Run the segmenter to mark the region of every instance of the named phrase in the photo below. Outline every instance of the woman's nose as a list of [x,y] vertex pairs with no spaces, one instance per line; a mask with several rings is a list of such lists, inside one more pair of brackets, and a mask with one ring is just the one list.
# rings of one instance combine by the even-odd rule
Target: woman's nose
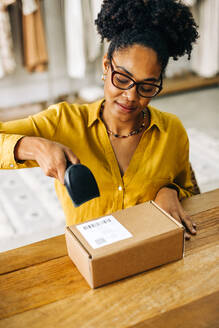
[[137,97],[138,99],[138,94],[136,89],[136,85],[133,86],[133,87],[127,90],[124,90],[122,95],[124,95],[122,96],[130,100],[131,101],[136,100]]

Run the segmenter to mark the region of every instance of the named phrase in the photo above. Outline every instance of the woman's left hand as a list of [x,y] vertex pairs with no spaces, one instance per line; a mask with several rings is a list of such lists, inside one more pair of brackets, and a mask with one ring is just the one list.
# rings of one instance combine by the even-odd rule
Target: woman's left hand
[[178,195],[176,190],[165,187],[162,187],[158,192],[154,201],[155,201],[158,206],[159,206],[168,213],[174,218],[182,224],[183,224],[186,229],[185,236],[185,237],[188,241],[191,238],[190,234],[195,235],[196,233],[196,225],[192,220],[190,216],[186,214],[178,198]]

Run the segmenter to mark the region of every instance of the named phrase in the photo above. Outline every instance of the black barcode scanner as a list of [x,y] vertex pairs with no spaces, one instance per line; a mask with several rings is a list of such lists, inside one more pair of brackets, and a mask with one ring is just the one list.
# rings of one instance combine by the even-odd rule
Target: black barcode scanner
[[92,199],[100,196],[99,188],[95,179],[92,173],[88,167],[84,165],[80,164],[73,164],[66,158],[66,170],[64,178],[64,184],[66,187],[69,195],[75,207],[77,207],[88,201]]

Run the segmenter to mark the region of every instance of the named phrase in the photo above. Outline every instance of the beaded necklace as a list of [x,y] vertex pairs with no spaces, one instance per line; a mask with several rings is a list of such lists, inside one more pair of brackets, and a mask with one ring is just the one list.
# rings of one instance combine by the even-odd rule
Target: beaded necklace
[[[142,110],[143,118],[143,122],[140,127],[136,129],[131,131],[128,135],[120,135],[116,133],[115,133],[109,129],[107,127],[106,129],[108,134],[112,135],[116,138],[127,138],[127,137],[135,135],[140,133],[145,127],[145,123],[144,121],[147,115],[147,113],[143,111]],[[100,112],[100,117],[102,118],[103,111],[104,107],[104,104],[102,104]]]

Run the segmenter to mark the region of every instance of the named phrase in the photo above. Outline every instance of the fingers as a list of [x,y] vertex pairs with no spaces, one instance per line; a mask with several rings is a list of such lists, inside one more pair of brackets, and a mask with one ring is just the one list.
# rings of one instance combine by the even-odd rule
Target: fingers
[[190,233],[194,235],[196,234],[196,224],[192,222],[192,219],[184,212],[182,216],[181,214],[181,220]]
[[191,237],[186,231],[185,234],[185,238],[186,240],[190,240],[191,238]]
[[190,240],[191,237],[189,233],[192,233],[190,234],[195,235],[196,233],[196,225],[192,220],[184,211],[180,211],[180,212],[175,211],[170,214],[179,222],[182,223],[186,230],[185,233],[185,238],[186,240]]
[[[177,211],[172,211],[174,212],[170,213],[172,217],[182,224],[181,218],[180,217]],[[185,231],[185,239],[188,240],[190,239],[190,235]]]
[[192,220],[185,212],[178,198],[177,193],[174,193],[173,190],[166,188],[162,188],[157,195],[155,199],[155,201],[159,206],[165,210],[174,218],[184,226],[186,230],[185,233],[185,237],[186,239],[190,239],[190,233],[195,236],[196,232],[196,225]]
[[38,145],[37,150],[34,158],[42,169],[46,175],[60,180],[61,183],[64,184],[64,179],[66,168],[66,157],[72,164],[76,164],[80,163],[79,159],[74,154],[71,149],[59,143],[49,140],[42,138],[38,138]]
[[76,155],[69,149],[67,149],[69,148],[65,149],[65,154],[68,160],[73,164],[79,164],[80,162],[80,161]]
[[64,179],[66,168],[66,160],[73,164],[79,164],[80,162],[80,161],[77,157],[69,148],[65,148],[64,151],[64,160],[57,168],[57,177],[64,186]]

